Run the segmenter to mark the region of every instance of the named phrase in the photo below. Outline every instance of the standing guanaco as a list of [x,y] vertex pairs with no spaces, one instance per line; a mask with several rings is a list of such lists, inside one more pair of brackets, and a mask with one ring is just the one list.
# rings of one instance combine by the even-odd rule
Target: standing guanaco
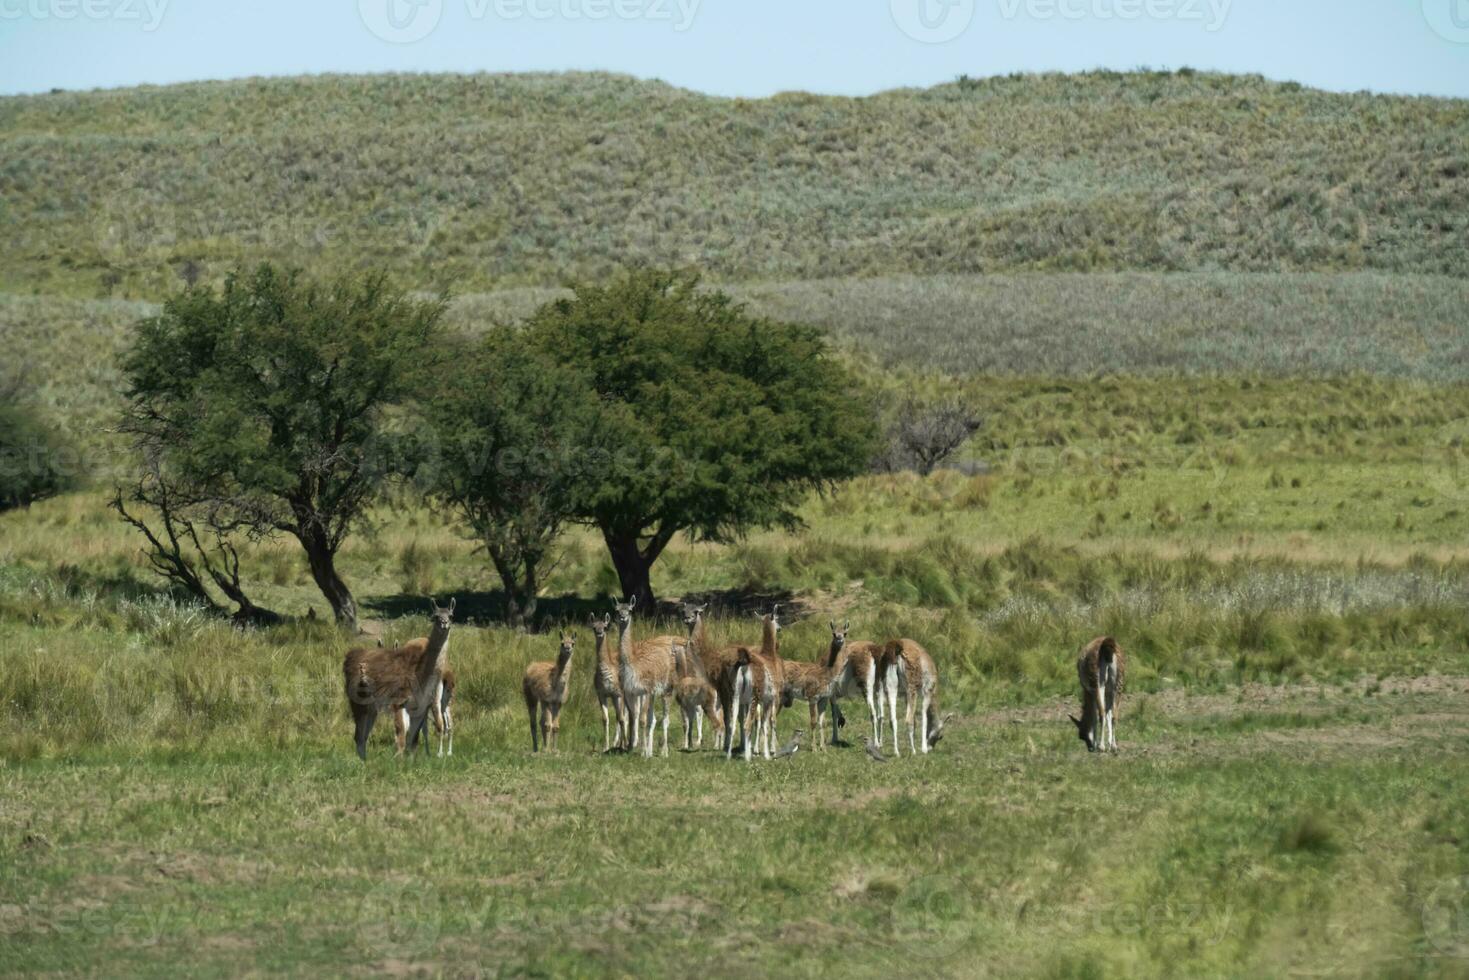
[[[575,636],[562,630],[559,635],[560,648],[556,662],[532,662],[524,671],[522,687],[530,724],[533,752],[538,752],[541,746],[554,750],[558,745],[560,724],[559,719],[569,688],[569,667],[574,652]],[[536,743],[539,719],[540,744]]]
[[366,760],[366,745],[378,714],[384,711],[407,715],[403,722],[407,754],[414,752],[427,715],[440,694],[442,677],[447,661],[447,652],[455,601],[452,597],[448,608],[440,608],[432,598],[429,637],[416,639],[396,648],[358,648],[348,652],[343,661],[344,689],[354,717],[356,750],[360,758]]
[[620,683],[617,651],[606,642],[612,616],[605,613],[600,621],[593,615],[589,615],[589,624],[594,633],[596,649],[595,668],[593,672],[593,686],[604,720],[604,753],[614,749],[625,750],[630,748],[624,721],[625,705]]
[[[813,663],[791,660],[784,661],[786,695],[788,700],[802,700],[808,703],[811,730],[815,736],[814,747],[818,752],[825,749],[825,715],[834,693],[849,681],[852,666],[845,649],[845,639],[849,624],[839,628],[832,620],[829,624],[832,635],[826,654],[820,661]],[[837,733],[833,731],[833,741]]]

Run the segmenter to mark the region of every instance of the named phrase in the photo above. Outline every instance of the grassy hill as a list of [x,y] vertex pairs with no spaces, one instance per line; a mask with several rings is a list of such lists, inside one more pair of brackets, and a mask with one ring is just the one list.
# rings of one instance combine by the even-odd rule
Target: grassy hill
[[597,74],[325,77],[207,83],[0,99],[0,222],[7,230],[0,290],[155,299],[176,285],[179,268],[195,261],[211,275],[242,261],[271,257],[326,270],[385,265],[416,286],[452,282],[462,290],[557,284],[568,276],[597,275],[626,260],[701,264],[722,282],[1011,271],[1379,271],[1469,276],[1469,104],[1461,100],[1330,94],[1259,78],[1182,72],[999,77],[853,99],[796,94],[757,100],[713,98],[655,83]]

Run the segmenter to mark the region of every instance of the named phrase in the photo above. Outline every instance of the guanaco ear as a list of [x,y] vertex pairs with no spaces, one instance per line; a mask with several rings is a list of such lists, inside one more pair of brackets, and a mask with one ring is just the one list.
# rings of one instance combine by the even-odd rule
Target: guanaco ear
[[447,610],[451,616],[454,612],[456,607],[457,602],[457,598],[453,597],[452,596]]
[[829,626],[831,630],[834,634],[838,632],[837,628],[835,624],[834,620],[829,620]]
[[631,596],[631,597],[628,603],[629,609],[635,608],[639,597],[635,594]]
[[431,613],[437,613],[439,608],[436,602],[432,596],[427,599],[428,603],[429,601]]
[[847,620],[843,626],[843,633],[850,631],[850,620]]

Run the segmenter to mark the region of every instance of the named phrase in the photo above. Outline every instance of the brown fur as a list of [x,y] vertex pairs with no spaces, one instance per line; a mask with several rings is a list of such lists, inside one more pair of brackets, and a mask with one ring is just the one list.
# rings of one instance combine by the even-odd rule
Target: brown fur
[[[560,725],[559,718],[569,690],[569,667],[574,652],[575,636],[563,631],[560,635],[560,648],[556,662],[535,662],[528,665],[523,673],[522,688],[530,723],[533,752],[538,752],[542,746],[553,751],[558,746]],[[537,743],[538,722],[540,739]]]
[[[774,747],[775,725],[785,686],[784,663],[778,654],[778,612],[774,609],[762,618],[762,641],[758,650],[747,646],[726,647],[714,660],[717,671],[710,674],[718,692],[726,724],[725,754],[733,754],[733,729],[738,723],[745,747],[745,754],[749,756],[751,727],[758,724],[767,755]],[[748,679],[750,685],[748,706],[737,691],[742,676]]]
[[[845,698],[858,697],[867,704],[873,731],[872,739],[874,744],[880,746],[882,742],[880,719],[883,708],[881,695],[882,677],[876,670],[882,655],[882,644],[864,640],[848,640],[844,648],[851,670],[832,697],[838,727],[846,723],[838,702]],[[834,737],[840,733],[833,731]]]
[[[1077,668],[1081,691],[1082,718],[1070,717],[1078,729],[1078,734],[1092,752],[1098,748],[1097,729],[1107,709],[1111,709],[1115,717],[1125,686],[1125,656],[1116,639],[1107,635],[1092,639],[1078,653]],[[1109,687],[1105,681],[1110,668],[1115,681]]]
[[750,648],[745,646],[734,646],[720,649],[703,658],[706,669],[718,695],[724,726],[723,746],[727,756],[733,753],[734,727],[740,714],[749,712],[749,703],[736,704],[738,681],[742,670],[748,675],[752,656]]
[[[435,731],[440,737],[439,755],[444,756],[444,741],[448,741],[448,754],[452,756],[452,735],[453,731],[452,702],[457,681],[452,668],[445,666],[441,675],[440,695],[431,703],[429,715]],[[407,703],[397,706],[393,713],[395,742],[399,756],[404,753],[408,722]],[[424,752],[428,752],[427,739]]]
[[832,638],[825,656],[817,663],[788,660],[783,663],[785,675],[785,701],[787,705],[797,699],[808,702],[810,729],[813,734],[817,752],[825,749],[825,713],[827,705],[841,686],[848,672],[849,664],[845,641],[846,627],[839,629],[831,622]]
[[447,664],[447,648],[455,602],[445,610],[432,603],[431,636],[410,641],[399,648],[358,648],[348,652],[343,663],[344,689],[354,717],[356,746],[359,756],[365,760],[367,741],[378,714],[383,711],[406,712],[407,752],[414,750],[426,716],[439,692],[443,671]]
[[[616,617],[619,633],[618,658],[620,683],[623,694],[633,746],[646,733],[649,742],[643,747],[645,755],[652,756],[651,734],[655,721],[656,701],[662,699],[664,709],[664,739],[663,754],[667,754],[668,701],[677,678],[673,647],[685,645],[683,638],[662,636],[636,643],[631,641],[632,610],[637,603],[633,602],[616,604]],[[647,730],[643,728],[644,717],[648,722]]]
[[[679,676],[675,683],[674,696],[680,707],[684,722],[684,750],[691,750],[702,747],[702,716],[707,716],[717,739],[723,726],[723,713],[715,687],[703,674],[699,658],[691,652],[692,644],[686,647],[675,647],[676,664]],[[694,731],[698,732],[698,745],[694,743]]]
[[[935,661],[921,645],[911,639],[896,639],[885,644],[878,669],[892,714],[893,754],[900,755],[896,712],[898,693],[906,694],[905,723],[910,739],[910,752],[928,752],[936,739],[932,736],[943,727],[937,716],[939,677]],[[921,748],[916,714],[921,709],[923,713],[923,733]]]
[[610,615],[604,615],[600,621],[594,616],[589,616],[589,623],[594,633],[596,648],[596,657],[592,674],[594,691],[604,716],[604,751],[625,750],[630,748],[630,741],[624,724],[626,711],[619,678],[618,647],[608,642],[608,632],[611,622]]

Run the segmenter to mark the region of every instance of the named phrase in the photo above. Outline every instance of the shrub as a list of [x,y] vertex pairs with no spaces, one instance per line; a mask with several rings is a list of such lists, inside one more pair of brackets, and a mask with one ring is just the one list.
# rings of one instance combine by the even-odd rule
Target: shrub
[[80,457],[67,439],[49,425],[30,407],[14,402],[0,403],[0,510],[27,506],[71,489],[78,484]]

